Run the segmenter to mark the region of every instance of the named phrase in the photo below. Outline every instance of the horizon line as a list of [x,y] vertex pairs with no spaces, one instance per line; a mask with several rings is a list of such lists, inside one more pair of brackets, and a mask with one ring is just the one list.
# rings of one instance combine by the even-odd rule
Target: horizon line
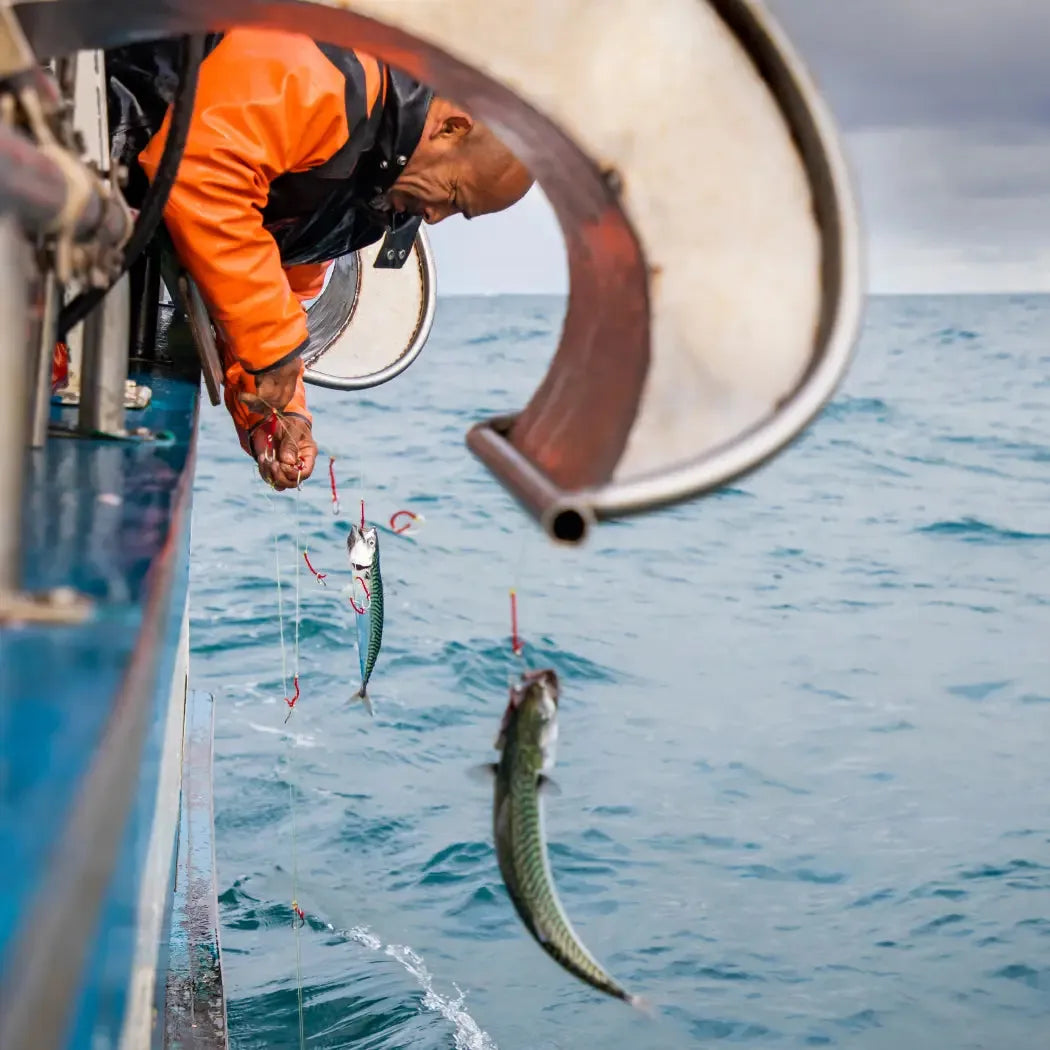
[[[998,297],[1031,296],[1050,297],[1050,289],[1017,289],[1013,290],[970,290],[966,291],[944,290],[868,291],[865,298],[937,297],[936,296],[957,298],[980,297]],[[437,291],[436,299],[516,297],[568,298],[569,291],[495,291],[445,292]]]

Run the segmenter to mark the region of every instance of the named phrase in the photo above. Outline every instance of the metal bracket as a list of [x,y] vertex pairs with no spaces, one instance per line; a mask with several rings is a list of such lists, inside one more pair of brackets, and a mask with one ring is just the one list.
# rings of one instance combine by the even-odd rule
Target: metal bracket
[[137,444],[153,444],[165,447],[174,443],[175,437],[170,431],[160,430],[154,431],[144,426],[125,431],[87,430],[65,424],[52,422],[49,427],[49,436],[54,437],[99,440]]
[[72,625],[84,622],[94,609],[94,602],[70,588],[57,588],[50,591],[38,593],[0,591],[0,627],[26,626],[40,624],[57,625]]
[[407,261],[422,220],[419,216],[411,216],[401,224],[395,223],[385,236],[372,267],[379,269],[400,269]]
[[[152,388],[144,384],[139,384],[129,379],[125,386],[124,409],[129,410],[143,410],[149,406],[152,396]],[[51,398],[51,404],[63,407],[78,407],[81,400],[81,392],[78,384],[71,384],[57,391]]]

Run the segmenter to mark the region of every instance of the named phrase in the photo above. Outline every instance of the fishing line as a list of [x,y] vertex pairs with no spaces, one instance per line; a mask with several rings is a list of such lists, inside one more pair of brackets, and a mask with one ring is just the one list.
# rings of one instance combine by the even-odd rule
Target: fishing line
[[[297,834],[294,787],[289,777],[289,803],[291,815],[292,833],[293,897],[292,902],[293,916],[292,920],[295,939],[298,1012],[298,1022],[300,1050],[305,1050],[305,1035],[301,943],[301,929],[305,922],[305,915],[298,903],[297,894]],[[295,746],[290,743],[289,748]]]
[[297,479],[295,501],[295,546],[296,550],[295,565],[295,638],[294,642],[295,676],[296,684],[298,684],[300,665],[300,633],[301,611],[301,588],[300,584],[301,576],[300,554],[301,532],[301,492],[302,468],[300,467]]
[[281,689],[287,696],[287,663],[284,624],[279,545],[280,532],[277,506],[271,494],[267,493],[267,498],[274,513],[274,534],[275,578],[276,582],[278,614],[281,661]]
[[[299,696],[301,593],[300,587],[301,571],[299,555],[300,539],[300,501],[301,489],[297,482],[295,514],[295,535],[296,555],[295,564],[294,697],[288,698],[287,658],[281,578],[279,512],[272,494],[266,493],[274,513],[274,534],[275,574],[278,602],[278,613],[282,676],[282,686],[289,709],[285,722],[289,719]],[[298,901],[298,858],[293,755],[294,742],[290,739],[287,759],[289,775],[289,803],[292,831],[292,920],[295,939],[298,1024],[300,1050],[306,1050],[305,1023],[303,997],[302,959],[300,930],[306,919]]]

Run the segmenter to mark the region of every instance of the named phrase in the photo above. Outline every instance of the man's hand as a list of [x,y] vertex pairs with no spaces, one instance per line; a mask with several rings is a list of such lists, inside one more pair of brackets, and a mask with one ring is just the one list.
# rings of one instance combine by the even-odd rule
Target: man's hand
[[293,416],[279,417],[272,444],[268,441],[268,424],[262,424],[252,434],[252,447],[261,477],[279,491],[294,487],[312,474],[318,451],[317,446],[313,439],[311,426],[306,420]]
[[280,367],[255,376],[256,393],[273,408],[279,411],[284,410],[295,393],[297,381],[303,369],[301,357],[296,357]]

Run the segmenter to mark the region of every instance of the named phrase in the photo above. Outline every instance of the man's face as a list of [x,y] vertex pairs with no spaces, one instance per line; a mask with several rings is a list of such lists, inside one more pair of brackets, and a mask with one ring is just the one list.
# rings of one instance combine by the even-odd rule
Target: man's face
[[462,214],[466,219],[503,210],[519,200],[532,184],[531,175],[491,136],[479,146],[468,139],[474,125],[470,118],[460,114],[454,114],[427,128],[420,142],[401,175],[386,195],[394,211],[422,216],[428,224],[434,224],[454,214]]

